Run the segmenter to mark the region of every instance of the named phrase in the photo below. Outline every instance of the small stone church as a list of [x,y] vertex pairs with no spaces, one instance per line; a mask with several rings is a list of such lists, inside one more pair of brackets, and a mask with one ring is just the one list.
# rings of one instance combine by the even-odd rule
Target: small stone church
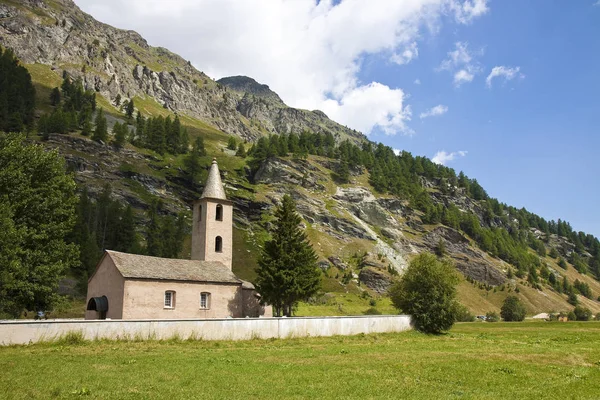
[[205,187],[200,199],[194,202],[191,260],[170,259],[130,254],[106,250],[88,283],[86,319],[184,319],[231,318],[272,316],[272,307],[260,305],[260,297],[252,284],[236,277],[232,271],[232,245],[233,203],[226,198],[216,160],[213,160]]

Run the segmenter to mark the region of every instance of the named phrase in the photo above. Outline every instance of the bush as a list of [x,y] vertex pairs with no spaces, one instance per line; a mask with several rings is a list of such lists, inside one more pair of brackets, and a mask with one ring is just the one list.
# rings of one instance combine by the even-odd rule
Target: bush
[[590,309],[579,305],[574,308],[573,312],[576,318],[576,320],[581,321],[589,321],[593,315]]
[[525,317],[526,311],[524,306],[520,300],[515,296],[508,296],[505,300],[502,306],[500,315],[504,320],[508,322],[519,321],[523,321]]
[[365,311],[364,314],[365,315],[380,315],[383,313],[374,307],[371,307]]
[[422,253],[411,261],[402,278],[390,288],[390,297],[395,307],[412,316],[416,329],[428,333],[438,333],[450,329],[454,323],[458,305],[456,301],[456,287],[458,280],[452,261],[445,259],[438,259],[435,255],[428,253]]
[[596,314],[595,319],[596,321],[600,321],[600,312]]
[[486,315],[486,321],[489,322],[499,322],[500,318],[500,316],[495,312],[487,312]]
[[567,302],[572,305],[575,306],[579,303],[578,302],[577,296],[574,292],[570,292],[568,296],[568,298]]
[[572,311],[570,311],[567,315],[568,320],[571,321],[575,321],[577,318],[574,312]]
[[471,322],[475,321],[476,317],[472,314],[470,312],[466,307],[461,304],[459,304],[456,309],[455,322]]

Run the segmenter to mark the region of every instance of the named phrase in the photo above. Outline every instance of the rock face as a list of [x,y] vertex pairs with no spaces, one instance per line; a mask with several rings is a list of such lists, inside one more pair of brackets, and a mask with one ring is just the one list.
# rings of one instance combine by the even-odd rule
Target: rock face
[[[123,100],[135,98],[150,98],[166,109],[182,113],[201,120],[224,132],[250,140],[257,138],[264,129],[272,133],[297,132],[307,129],[317,132],[330,132],[340,140],[348,138],[357,141],[365,140],[363,135],[329,120],[324,114],[290,108],[267,86],[259,84],[250,78],[242,77],[223,78],[219,84],[193,67],[191,63],[163,48],[150,47],[140,35],[133,31],[121,30],[99,22],[79,9],[72,0],[56,0],[49,2],[38,0],[26,0],[18,2],[0,3],[0,45],[13,49],[18,57],[26,64],[38,63],[48,66],[48,72],[61,76],[64,70],[72,77],[81,79],[86,89],[95,90],[111,102],[119,94]],[[255,123],[248,124],[246,117],[252,119]]]
[[470,244],[469,240],[456,230],[441,225],[423,237],[423,242],[429,251],[434,252],[440,241],[442,241],[450,257],[455,261],[457,269],[465,275],[470,277],[477,281],[486,283],[492,285],[499,285],[505,283],[506,279],[504,275],[494,266],[487,255],[477,248],[473,248]]
[[359,280],[372,290],[379,294],[385,294],[388,290],[391,285],[391,279],[384,273],[374,268],[367,267],[362,269],[359,274]]

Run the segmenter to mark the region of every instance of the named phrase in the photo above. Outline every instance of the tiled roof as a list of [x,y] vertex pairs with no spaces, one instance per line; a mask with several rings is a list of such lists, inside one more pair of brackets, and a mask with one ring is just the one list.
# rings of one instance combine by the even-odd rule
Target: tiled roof
[[193,260],[171,259],[131,254],[107,250],[106,252],[113,262],[124,278],[189,281],[202,282],[227,283],[241,284],[243,282],[237,278],[230,269],[220,262]]

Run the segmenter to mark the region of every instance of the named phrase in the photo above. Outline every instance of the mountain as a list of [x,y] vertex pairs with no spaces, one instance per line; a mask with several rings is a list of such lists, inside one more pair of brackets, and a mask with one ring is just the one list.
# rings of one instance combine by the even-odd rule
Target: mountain
[[[452,258],[461,274],[459,299],[473,314],[497,311],[508,293],[520,296],[530,313],[571,310],[568,295],[595,312],[600,312],[600,243],[596,237],[573,231],[565,221],[548,221],[523,209],[516,209],[489,197],[477,181],[409,153],[395,154],[391,148],[367,141],[366,137],[329,119],[323,112],[290,108],[267,86],[245,76],[229,77],[214,81],[178,55],[149,45],[139,34],[102,24],[83,12],[71,0],[0,0],[0,46],[12,49],[30,73],[36,89],[36,116],[68,112],[72,117],[68,134],[47,134],[47,140],[33,136],[47,147],[57,149],[65,158],[81,189],[85,188],[98,207],[106,206],[105,183],[111,185],[113,202],[130,205],[134,208],[137,232],[142,239],[147,233],[152,211],[166,217],[182,213],[190,220],[190,202],[201,194],[201,183],[212,158],[217,157],[229,198],[235,202],[234,268],[240,277],[252,280],[257,256],[271,224],[273,208],[285,193],[292,194],[323,269],[323,295],[300,307],[301,314],[353,314],[366,312],[370,308],[385,312],[392,312],[386,289],[417,252],[432,251]],[[65,105],[64,77],[95,94],[97,106],[104,109],[110,127],[125,125],[132,140],[121,148],[110,143],[98,142],[81,135],[82,126],[77,124],[83,110],[61,110]],[[193,179],[189,148],[175,154],[148,146],[138,135],[141,128],[167,135],[176,118],[188,131],[191,144],[202,137],[207,153],[199,158],[202,169]],[[85,251],[93,261],[111,229],[108,216],[102,227],[89,226],[97,243],[86,242]],[[132,101],[143,119],[152,121],[144,125],[126,116],[122,104]],[[227,146],[233,137],[235,146],[251,153],[247,158]],[[49,101],[52,92],[61,92],[63,100],[58,104]],[[189,257],[189,236],[179,256]],[[74,279],[84,279],[74,271]]]
[[234,91],[239,92],[243,95],[247,94],[258,97],[283,105],[285,104],[278,95],[270,89],[268,85],[258,83],[252,78],[244,76],[233,76],[220,79],[216,82],[227,87]]
[[[114,101],[118,94],[123,99],[136,99],[140,102],[150,99],[166,109],[198,119],[221,131],[248,139],[253,139],[268,133],[298,132],[303,129],[319,132],[330,132],[340,140],[348,138],[355,140],[364,140],[364,135],[329,120],[324,114],[286,107],[276,94],[270,97],[280,101],[263,103],[264,96],[255,99],[238,96],[238,92],[229,90],[192,66],[190,62],[164,48],[150,46],[137,32],[118,29],[99,22],[83,12],[70,0],[35,1],[31,0],[21,2],[4,0],[0,3],[0,44],[15,51],[24,63],[34,65],[38,73],[43,75],[62,74],[65,70],[73,79],[81,78],[85,88],[94,90],[109,101]],[[256,88],[263,86],[255,84]]]

